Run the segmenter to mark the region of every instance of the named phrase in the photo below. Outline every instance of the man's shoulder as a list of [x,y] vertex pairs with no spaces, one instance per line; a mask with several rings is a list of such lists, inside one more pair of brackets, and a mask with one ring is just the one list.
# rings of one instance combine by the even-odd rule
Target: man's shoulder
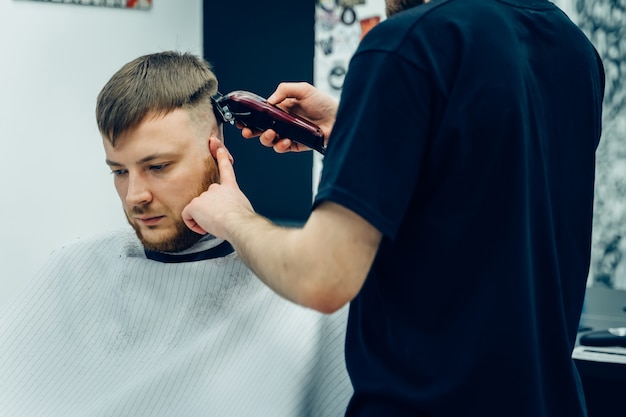
[[87,256],[98,256],[104,253],[121,252],[142,254],[143,252],[141,244],[132,230],[118,229],[76,238],[63,244],[55,249],[52,253],[53,256],[64,256],[80,254]]

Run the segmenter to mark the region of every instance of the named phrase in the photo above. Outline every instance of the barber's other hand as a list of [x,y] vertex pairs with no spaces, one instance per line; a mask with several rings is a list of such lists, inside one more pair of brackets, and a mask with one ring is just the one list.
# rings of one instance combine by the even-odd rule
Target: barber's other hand
[[217,150],[220,149],[224,149],[228,155],[229,160],[232,165],[234,163],[234,159],[224,144],[221,140],[213,136],[212,135],[209,139],[209,149],[211,154],[213,158],[217,161]]
[[214,183],[209,186],[208,190],[192,200],[182,211],[182,218],[186,225],[195,232],[201,234],[209,233],[217,237],[229,240],[229,220],[238,221],[245,215],[254,214],[252,206],[247,198],[241,191],[238,186],[232,164],[232,158],[224,146],[219,146],[214,150],[220,174],[220,183]]
[[[319,126],[324,134],[326,142],[334,125],[338,104],[335,99],[319,90],[310,84],[304,82],[290,83],[285,82],[279,84],[274,93],[268,98],[268,102],[305,118]],[[253,131],[248,128],[243,128],[242,135],[247,138],[259,137],[262,144],[268,147],[273,147],[275,151],[279,153],[309,150],[310,148],[286,138],[276,141],[276,132],[270,129],[263,132]]]

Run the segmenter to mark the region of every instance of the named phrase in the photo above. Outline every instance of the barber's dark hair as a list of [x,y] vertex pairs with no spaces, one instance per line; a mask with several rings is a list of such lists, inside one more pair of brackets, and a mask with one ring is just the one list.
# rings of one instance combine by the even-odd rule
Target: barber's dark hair
[[196,55],[172,51],[167,51],[141,56],[126,64],[113,75],[98,95],[96,109],[96,117],[99,130],[114,146],[120,134],[139,125],[147,116],[163,116],[179,108],[194,108],[198,106],[206,106],[210,112],[211,106],[210,98],[218,92],[217,79],[209,63]]
[[422,4],[424,4],[424,0],[386,0],[386,16],[390,17],[396,14]]

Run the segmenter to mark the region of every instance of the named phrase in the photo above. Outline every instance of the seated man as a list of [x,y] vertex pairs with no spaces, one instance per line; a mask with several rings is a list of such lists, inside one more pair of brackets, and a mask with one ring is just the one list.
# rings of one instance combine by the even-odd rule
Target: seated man
[[210,136],[222,138],[221,126],[214,117],[210,97],[217,92],[217,80],[206,62],[190,54],[166,52],[141,57],[123,66],[99,93],[96,112],[106,157],[127,218],[134,231],[118,231],[79,241],[57,249],[24,294],[0,314],[0,408],[2,416],[57,416],[61,417],[122,416],[342,416],[352,391],[345,369],[343,350],[346,310],[328,317],[279,298],[249,271],[227,241],[190,232],[181,218],[182,208],[220,178],[210,150]]

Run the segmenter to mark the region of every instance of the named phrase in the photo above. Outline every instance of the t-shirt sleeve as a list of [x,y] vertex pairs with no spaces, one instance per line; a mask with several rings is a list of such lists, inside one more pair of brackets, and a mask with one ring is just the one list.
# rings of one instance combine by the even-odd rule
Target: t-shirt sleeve
[[369,50],[358,53],[353,57],[345,80],[336,123],[330,137],[314,208],[325,201],[332,201],[349,209],[362,217],[388,238],[394,239],[404,215],[414,195],[425,161],[428,145],[427,141],[430,123],[432,88],[425,72],[391,51]]

